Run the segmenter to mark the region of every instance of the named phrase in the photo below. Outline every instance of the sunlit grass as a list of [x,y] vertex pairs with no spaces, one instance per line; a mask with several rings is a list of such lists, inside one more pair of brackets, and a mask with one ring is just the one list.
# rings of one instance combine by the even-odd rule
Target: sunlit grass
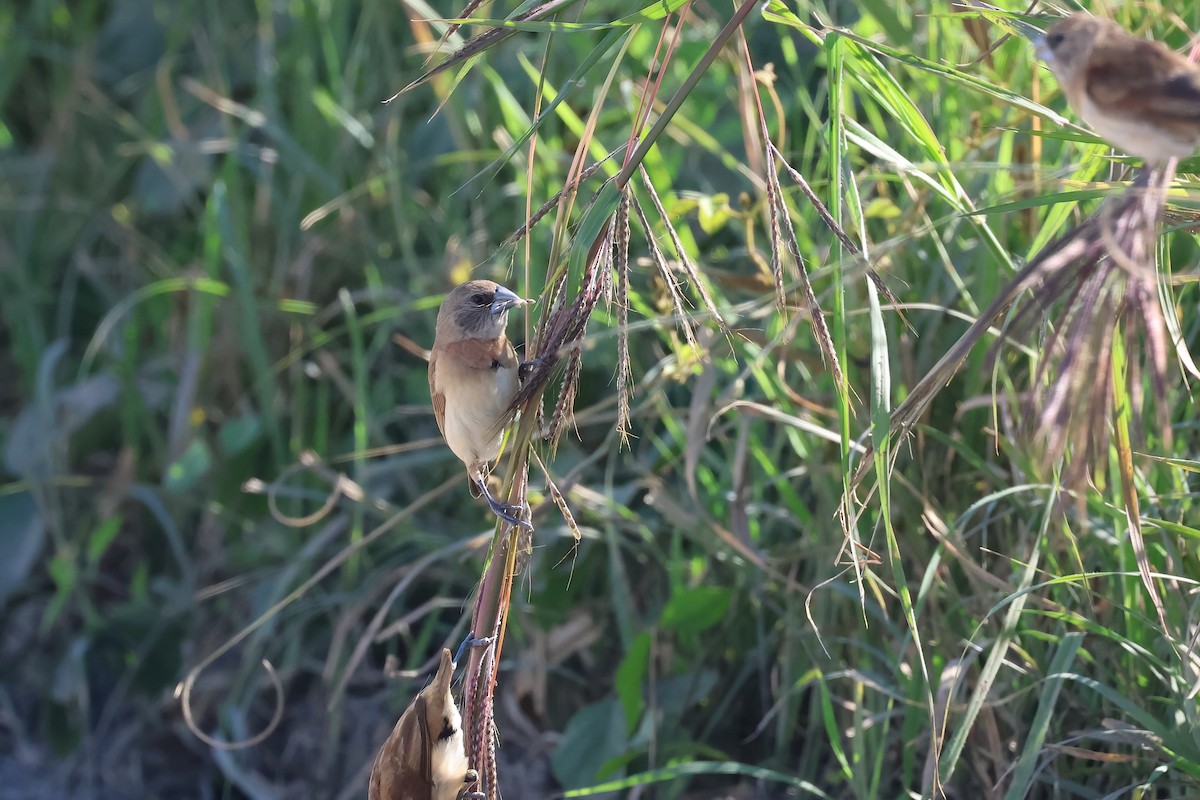
[[[507,797],[542,797],[562,789],[695,797],[735,788],[818,797],[1017,797],[1196,796],[1200,779],[1194,640],[1200,521],[1194,502],[1197,434],[1186,350],[1199,344],[1193,164],[1183,163],[1167,201],[1171,231],[1154,249],[1169,355],[1164,399],[1136,338],[1121,333],[1095,358],[1115,375],[1096,418],[1098,451],[1068,436],[1049,458],[1026,401],[1055,379],[1052,344],[1070,325],[1052,275],[988,311],[1039,254],[1114,196],[1126,165],[1075,123],[1012,17],[929,10],[919,4],[756,5],[723,47],[712,47],[737,6],[650,3],[618,11],[572,1],[504,30],[469,23],[437,47],[452,8],[366,3],[304,3],[270,11],[185,3],[164,17],[40,1],[0,15],[0,167],[0,427],[6,443],[0,514],[7,661],[4,683],[22,743],[69,760],[71,780],[128,791],[123,763],[162,796],[202,784],[228,796],[255,796],[258,785],[298,796],[362,796],[369,762],[441,645],[466,635],[477,585],[494,588],[485,560],[490,520],[436,436],[422,359],[442,292],[471,275],[493,276],[539,302],[510,333],[569,362],[574,418],[560,417],[555,450],[535,430],[539,390],[547,425],[563,407],[563,365],[546,362],[509,449],[533,448],[547,465],[528,470],[533,546],[492,567],[524,566],[495,602],[508,608],[496,687],[499,779]],[[285,714],[263,745],[217,758],[180,727],[170,690],[199,664],[190,702],[199,728],[228,740],[250,739],[270,720],[275,699],[258,663],[267,657],[281,677]],[[1181,46],[1200,11],[1128,8],[1118,18]],[[920,384],[948,351],[957,370]],[[471,15],[494,20],[517,12],[495,3]],[[433,65],[451,65],[383,105]],[[951,350],[980,316],[979,342]]]

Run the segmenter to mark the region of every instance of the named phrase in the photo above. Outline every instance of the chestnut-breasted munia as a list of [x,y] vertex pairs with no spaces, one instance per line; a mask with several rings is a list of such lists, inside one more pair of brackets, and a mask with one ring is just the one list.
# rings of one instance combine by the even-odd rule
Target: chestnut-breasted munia
[[1054,23],[1037,43],[1037,52],[1054,73],[1072,109],[1109,143],[1152,164],[1189,156],[1200,146],[1200,68],[1161,43],[1137,38],[1113,22],[1079,11]]
[[452,696],[451,685],[455,664],[450,651],[443,648],[439,668],[432,682],[414,698],[397,722],[374,762],[369,781],[368,800],[457,800],[461,797],[482,798],[482,793],[463,793],[477,782],[478,775],[468,764],[459,711]]
[[511,415],[511,406],[520,386],[521,365],[506,332],[509,310],[526,302],[510,290],[490,280],[472,280],[457,287],[444,298],[438,313],[434,342],[429,361],[429,384],[436,420],[446,443],[463,464],[495,514],[511,524],[530,527],[529,523],[521,518],[522,508],[505,504],[494,498],[487,485],[487,467],[500,453],[505,426]]

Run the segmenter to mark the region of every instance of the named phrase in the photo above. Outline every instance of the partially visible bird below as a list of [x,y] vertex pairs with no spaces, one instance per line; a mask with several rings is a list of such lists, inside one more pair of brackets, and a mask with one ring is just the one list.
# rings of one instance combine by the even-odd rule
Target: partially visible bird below
[[[460,715],[450,690],[456,662],[448,649],[443,649],[438,670],[432,682],[417,695],[402,714],[376,757],[369,780],[368,800],[457,800],[461,798],[483,799],[483,793],[465,792],[478,782],[478,774],[468,766]],[[472,640],[477,643],[489,640]]]
[[533,527],[521,516],[525,508],[504,504],[493,496],[487,485],[488,464],[499,456],[505,426],[509,421],[511,405],[520,387],[522,366],[506,333],[509,310],[527,302],[508,289],[490,280],[472,280],[457,287],[444,298],[438,313],[434,342],[429,361],[429,384],[436,420],[446,443],[466,467],[469,477],[485,497],[492,512],[510,524]]
[[1200,145],[1200,68],[1159,42],[1144,40],[1132,35],[1115,23],[1078,11],[1052,24],[1036,44],[1037,52],[1055,74],[1072,109],[1109,143],[1152,164],[1190,156]]

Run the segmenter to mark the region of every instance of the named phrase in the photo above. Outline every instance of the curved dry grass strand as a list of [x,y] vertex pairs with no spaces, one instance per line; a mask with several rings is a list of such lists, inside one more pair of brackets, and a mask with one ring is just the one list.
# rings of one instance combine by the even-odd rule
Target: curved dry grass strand
[[[1028,321],[1033,310],[1046,310],[1059,299],[1076,300],[1077,306],[1067,310],[1064,344],[1074,363],[1089,363],[1078,350],[1088,341],[1071,319],[1088,325],[1112,323],[1116,312],[1126,307],[1121,303],[1145,297],[1145,291],[1119,293],[1120,302],[1103,302],[1108,281],[1117,278],[1116,270],[1128,281],[1134,275],[1107,258],[1109,241],[1125,242],[1125,251],[1137,263],[1140,253],[1153,252],[1147,246],[1157,236],[1156,225],[1171,172],[1146,169],[1124,194],[1106,200],[1098,211],[1047,246],[1015,275],[970,327],[915,386],[891,414],[891,430],[906,433],[921,418],[938,392],[951,380],[985,332],[998,322],[1023,293],[1041,283],[1032,305],[1022,311],[1015,322]],[[1063,420],[1056,392],[1071,396],[1070,381],[1080,381],[1077,375],[1057,379],[1069,381],[1050,391],[1051,402],[1039,411],[1039,429],[1048,430]],[[1160,350],[1166,335],[1156,330],[1151,337],[1153,343],[1152,366],[1167,363]],[[1053,445],[1060,453],[1065,440],[1053,433]],[[1155,311],[1139,311],[1147,321],[1156,319]],[[861,480],[867,461],[862,461],[855,480]],[[1152,267],[1139,272],[1152,277]],[[1080,309],[1094,313],[1079,314]],[[1138,302],[1139,310],[1147,304]],[[1105,270],[1096,277],[1097,269]]]

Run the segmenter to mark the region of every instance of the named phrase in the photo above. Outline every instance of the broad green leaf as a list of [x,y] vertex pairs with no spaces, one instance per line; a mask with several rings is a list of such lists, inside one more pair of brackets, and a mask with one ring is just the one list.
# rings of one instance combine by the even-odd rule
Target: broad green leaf
[[660,625],[665,629],[686,637],[697,635],[712,627],[722,619],[728,610],[730,599],[729,590],[723,587],[709,586],[698,586],[694,587],[676,587],[661,614]]
[[614,686],[624,712],[627,728],[627,734],[632,735],[637,726],[645,708],[644,691],[644,683],[647,672],[651,646],[651,634],[647,631],[643,631],[634,638],[617,668],[614,680]]
[[45,540],[45,525],[41,512],[31,494],[26,491],[0,496],[0,608],[5,600],[21,587],[37,562]]
[[209,447],[198,435],[191,442],[177,460],[168,467],[163,483],[164,487],[169,491],[176,494],[186,493],[195,487],[200,480],[207,475],[212,466],[212,456]]
[[551,765],[556,778],[566,789],[585,786],[594,780],[602,766],[611,758],[621,753],[627,747],[624,713],[620,703],[611,698],[582,708],[574,714],[568,723],[551,758]]

